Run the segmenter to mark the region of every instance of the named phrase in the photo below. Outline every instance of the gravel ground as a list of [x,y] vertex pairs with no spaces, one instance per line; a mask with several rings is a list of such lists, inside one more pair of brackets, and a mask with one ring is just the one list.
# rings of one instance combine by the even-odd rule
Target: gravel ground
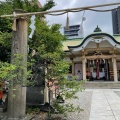
[[0,108],[0,120],[7,120],[7,119],[6,116],[7,118],[7,113],[3,113],[2,110],[2,108]]
[[[72,99],[65,102],[69,102],[73,104],[75,105],[73,106],[80,106],[81,110],[82,109],[84,110],[79,113],[76,112],[68,113],[68,115],[66,119],[67,120],[89,120],[91,106],[92,96],[93,92],[91,91],[86,91],[88,90],[81,92],[76,93],[78,94],[77,95],[79,99]],[[1,107],[0,110],[0,120],[7,120],[5,116],[6,116],[6,113],[3,114],[2,111]],[[43,116],[43,112],[42,115],[38,114],[40,115],[38,115],[31,120],[44,120],[46,119],[43,119],[40,117]],[[113,90],[120,98],[120,89],[119,91],[115,90]],[[28,116],[26,120],[30,120],[31,117],[32,119],[32,116]],[[59,120],[61,119],[57,119],[55,120]]]
[[[81,92],[78,92],[77,95],[79,99],[72,99],[68,101],[66,101],[74,104],[74,106],[80,106],[81,110],[82,109],[84,110],[79,113],[76,112],[68,113],[67,119],[65,120],[89,120],[90,111],[91,107],[92,92],[93,91],[85,91]],[[1,116],[5,116],[3,117],[7,116],[0,111],[0,120],[7,120]],[[39,117],[36,117],[32,120],[43,120],[45,119],[41,119],[39,114]],[[32,116],[28,116],[30,117],[26,117],[29,118],[25,120],[29,120]]]
[[67,120],[89,120],[91,105],[92,95],[92,91],[84,91],[82,92],[78,92],[77,94],[79,98],[80,99],[73,100],[75,99],[71,100],[70,99],[70,103],[72,103],[76,106],[78,106],[79,105],[81,109],[82,109],[84,110],[79,113],[75,112],[73,113],[69,113],[67,117]]

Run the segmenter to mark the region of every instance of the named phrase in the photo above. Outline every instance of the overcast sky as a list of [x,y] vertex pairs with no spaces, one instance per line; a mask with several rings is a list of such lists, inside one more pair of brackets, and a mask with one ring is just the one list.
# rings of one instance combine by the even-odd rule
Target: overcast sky
[[[91,33],[95,29],[97,25],[101,28],[103,32],[106,32],[111,34],[113,33],[112,28],[112,19],[111,12],[103,12],[105,13],[97,12],[89,11],[85,11],[85,14],[84,15],[86,19],[84,22],[83,26],[84,28],[84,34],[87,35]],[[120,2],[120,0],[54,0],[56,4],[57,5],[50,10],[55,10],[71,8],[81,7],[88,6],[103,4],[114,3],[112,2],[116,3],[114,2]],[[58,16],[51,16],[47,15],[46,20],[47,20],[49,25],[53,24],[58,23],[62,25],[62,29],[65,25],[66,23],[66,16],[67,16],[65,13],[64,15]],[[69,13],[70,25],[80,24],[81,22],[81,20],[83,12],[77,12],[75,13]],[[116,6],[105,7],[97,8],[95,9],[106,9],[115,8],[120,5],[118,5]],[[43,6],[45,4],[46,0],[39,0]],[[62,32],[64,30],[60,31]]]

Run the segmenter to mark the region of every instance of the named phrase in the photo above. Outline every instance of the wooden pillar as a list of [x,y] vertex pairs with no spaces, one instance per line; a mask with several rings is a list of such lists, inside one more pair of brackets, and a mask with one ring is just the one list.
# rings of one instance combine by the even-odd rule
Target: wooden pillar
[[113,58],[113,68],[114,78],[114,82],[118,82],[117,69],[117,67],[116,58]]
[[[18,82],[18,78],[14,78],[16,79],[10,81],[10,84],[8,92],[8,116],[7,120],[18,120],[23,119],[25,118],[26,106],[26,87],[23,86],[23,81],[26,80],[27,76],[26,71],[27,73],[27,45],[28,33],[27,35],[28,27],[28,23],[26,19],[22,17],[21,18],[17,18],[15,24],[14,22],[14,27],[17,27],[14,30],[16,29],[16,31],[13,31],[12,45],[11,52],[11,63],[15,65],[19,64],[17,63],[15,63],[15,58],[16,60],[15,54],[19,54],[21,57],[22,58],[21,61],[18,61],[21,63],[21,67],[23,67],[23,70],[16,71],[16,75],[19,71],[23,73],[19,75],[19,83],[16,84],[15,82]],[[14,94],[14,98],[13,96]]]
[[83,80],[86,80],[86,60],[84,59],[82,59],[83,72]]

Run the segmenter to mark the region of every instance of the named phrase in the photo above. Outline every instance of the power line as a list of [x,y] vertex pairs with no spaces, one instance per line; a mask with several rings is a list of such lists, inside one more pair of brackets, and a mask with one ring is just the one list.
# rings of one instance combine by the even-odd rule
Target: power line
[[[50,16],[50,13],[55,13],[59,13],[58,16],[59,15],[64,14],[68,12],[72,12],[70,11],[75,12],[86,10],[94,10],[92,8],[102,7],[116,5],[120,4],[120,2],[118,2],[116,3],[102,4],[98,5],[90,6],[75,8],[67,9],[58,10],[54,10],[48,11],[38,12],[24,13],[16,14],[16,13],[9,15],[1,15],[0,18],[9,17],[20,17],[27,16],[38,15],[42,15],[42,16],[46,14],[49,14]],[[64,13],[60,13],[58,12],[62,12]],[[98,11],[97,9],[96,11]]]

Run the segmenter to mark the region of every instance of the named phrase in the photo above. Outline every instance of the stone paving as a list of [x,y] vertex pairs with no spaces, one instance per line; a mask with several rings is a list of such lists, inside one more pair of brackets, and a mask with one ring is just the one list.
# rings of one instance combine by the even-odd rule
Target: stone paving
[[[90,91],[93,91],[92,99],[91,108],[89,120],[120,120],[120,97],[113,91],[117,91],[114,89],[97,89],[93,90]],[[119,91],[120,91],[120,90],[116,90]]]
[[68,102],[73,103],[74,106],[80,106],[81,110],[82,109],[84,110],[79,113],[77,112],[69,113],[67,117],[67,120],[89,120],[91,105],[92,95],[92,91],[82,91],[84,92],[79,92],[75,95],[77,95],[79,99],[72,99]]
[[85,91],[81,93],[82,92],[77,93],[77,94],[79,97],[79,101],[77,100],[71,100],[72,103],[74,103],[74,105],[79,105],[85,110],[80,113],[72,113],[68,114],[68,116],[67,120],[120,120],[120,89],[86,89]]
[[[68,115],[67,120],[120,120],[120,89],[86,89],[86,90],[82,92],[78,92],[77,95],[79,98],[79,100],[75,100],[73,99],[68,102],[70,102],[74,104],[76,106],[78,105],[83,109],[85,110],[80,113],[75,112],[73,113],[68,113]],[[0,116],[3,115],[0,111]],[[0,119],[1,120],[6,120],[5,117],[4,119]],[[37,120],[39,119],[35,119],[33,120]]]

